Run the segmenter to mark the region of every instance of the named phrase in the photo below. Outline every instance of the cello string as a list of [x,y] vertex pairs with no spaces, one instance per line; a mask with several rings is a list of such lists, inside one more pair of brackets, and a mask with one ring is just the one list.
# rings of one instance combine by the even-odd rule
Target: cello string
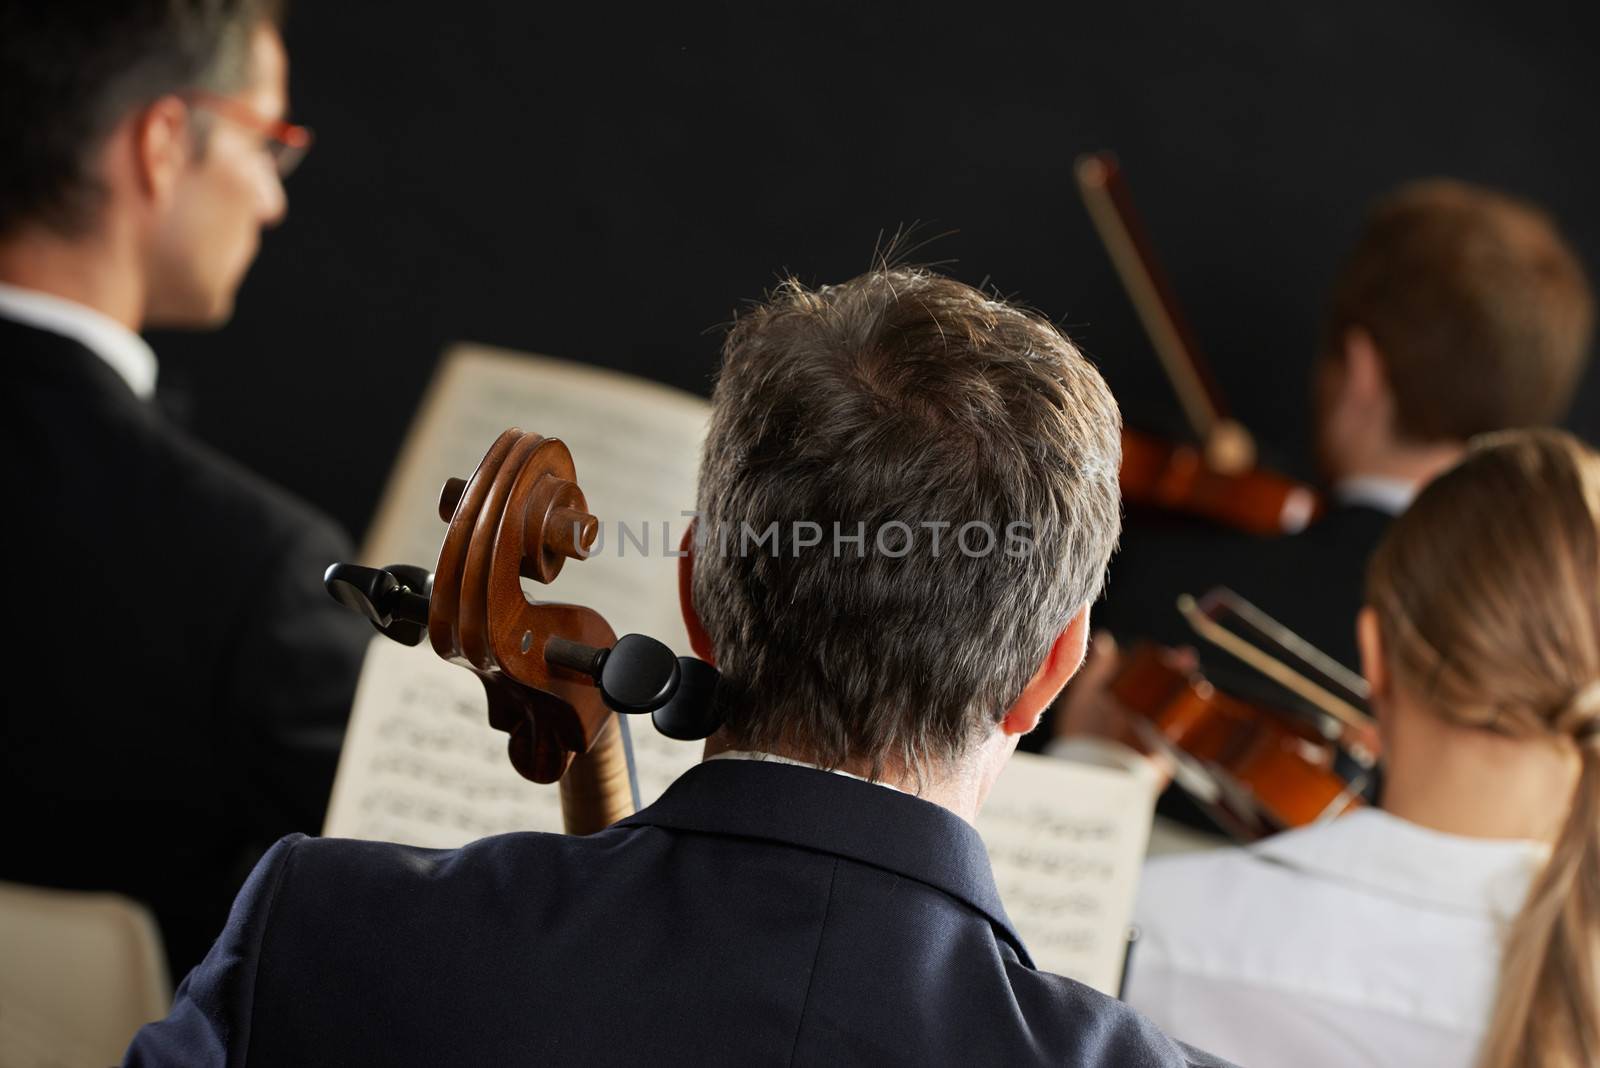
[[631,738],[631,729],[628,716],[619,714],[616,718],[620,729],[626,767],[633,808],[635,814],[643,808],[641,798],[633,746]]

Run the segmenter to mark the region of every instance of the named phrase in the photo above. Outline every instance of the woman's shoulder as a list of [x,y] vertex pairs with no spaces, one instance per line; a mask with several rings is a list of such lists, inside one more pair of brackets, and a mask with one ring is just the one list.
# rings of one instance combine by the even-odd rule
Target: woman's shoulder
[[1143,871],[1135,917],[1140,935],[1135,951],[1139,970],[1304,993],[1352,1004],[1376,1004],[1389,997],[1415,1002],[1421,989],[1436,981],[1452,989],[1420,1015],[1455,1025],[1467,1005],[1477,1005],[1493,982],[1495,925],[1489,885],[1499,851],[1491,845],[1472,854],[1483,863],[1442,872],[1410,825],[1381,812],[1365,811],[1320,825],[1281,834],[1246,848],[1230,848],[1153,860]]

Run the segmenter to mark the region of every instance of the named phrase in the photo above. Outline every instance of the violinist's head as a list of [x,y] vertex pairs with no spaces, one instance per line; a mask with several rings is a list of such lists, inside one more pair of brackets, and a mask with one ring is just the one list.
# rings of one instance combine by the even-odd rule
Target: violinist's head
[[1445,832],[1489,838],[1541,838],[1553,844],[1552,857],[1509,936],[1484,1068],[1531,1064],[1569,1066],[1591,1063],[1578,1052],[1600,1050],[1600,752],[1600,455],[1562,431],[1545,430],[1498,433],[1474,442],[1464,461],[1428,485],[1386,536],[1370,564],[1367,601],[1359,626],[1363,661],[1383,730],[1389,771],[1383,803],[1396,814]]
[[279,169],[284,149],[274,138],[286,108],[286,63],[275,0],[148,0],[110,5],[81,0],[52,0],[48,3],[6,3],[0,39],[0,136],[10,147],[0,165],[0,280],[56,292],[100,309],[132,326],[211,326],[230,316],[236,290],[258,248],[261,229],[281,219],[287,206]]
[[1120,416],[1103,380],[1072,344],[1045,319],[925,270],[885,268],[815,291],[790,281],[734,324],[726,341],[699,485],[700,526],[687,613],[697,652],[721,668],[727,725],[716,744],[770,752],[962,796],[952,807],[974,813],[995,772],[1082,660],[1088,616],[1119,531]]
[[1358,475],[1382,475],[1422,481],[1455,460],[1471,436],[1505,428],[1553,424],[1564,414],[1588,357],[1594,319],[1594,299],[1580,262],[1543,211],[1511,196],[1452,180],[1436,179],[1408,184],[1378,200],[1334,285],[1316,376],[1316,442],[1325,474],[1333,480]]

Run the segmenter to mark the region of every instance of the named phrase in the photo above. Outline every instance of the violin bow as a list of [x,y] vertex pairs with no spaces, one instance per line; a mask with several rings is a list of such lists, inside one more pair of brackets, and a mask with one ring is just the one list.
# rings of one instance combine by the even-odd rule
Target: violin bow
[[[1377,727],[1375,719],[1362,708],[1369,696],[1367,682],[1243,598],[1220,586],[1198,600],[1186,593],[1177,598],[1177,608],[1196,633],[1313,705],[1345,728],[1351,739],[1373,755],[1377,753]],[[1264,643],[1274,647],[1278,656],[1229,629],[1222,620],[1230,616],[1240,621]],[[1290,660],[1298,661],[1305,671],[1290,665]]]
[[1134,207],[1121,167],[1114,153],[1100,152],[1082,155],[1075,164],[1076,181],[1087,211],[1192,427],[1204,447],[1208,461],[1219,471],[1232,474],[1250,469],[1255,464],[1256,449],[1252,435],[1230,416],[1214,377],[1200,356],[1200,351]]

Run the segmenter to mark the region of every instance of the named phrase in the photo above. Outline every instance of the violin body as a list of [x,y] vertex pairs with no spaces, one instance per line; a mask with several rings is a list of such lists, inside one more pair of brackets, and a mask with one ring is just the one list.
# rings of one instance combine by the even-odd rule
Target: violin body
[[1341,815],[1363,805],[1362,794],[1371,763],[1297,717],[1219,692],[1199,674],[1175,668],[1166,652],[1152,643],[1140,643],[1126,656],[1109,691],[1127,715],[1128,734],[1120,740],[1145,753],[1161,752],[1173,759],[1176,780],[1210,811],[1219,824],[1236,837],[1246,841]]

